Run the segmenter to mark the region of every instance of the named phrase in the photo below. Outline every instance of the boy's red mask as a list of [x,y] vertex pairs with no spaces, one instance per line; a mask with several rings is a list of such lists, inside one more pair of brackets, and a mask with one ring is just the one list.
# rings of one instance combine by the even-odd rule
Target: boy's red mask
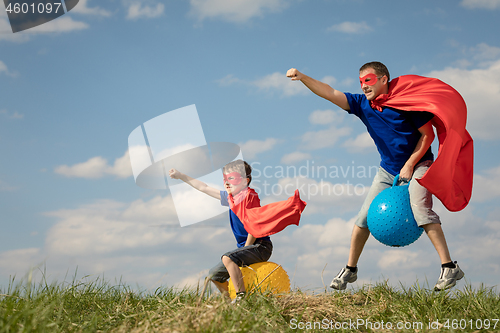
[[239,185],[241,182],[243,178],[241,176],[238,172],[230,172],[232,173],[225,174],[223,175],[224,179],[224,182],[226,182],[232,185]]
[[380,78],[383,76],[377,77],[376,74],[370,73],[361,78],[360,76],[360,83],[362,87],[364,83],[365,84],[371,86],[375,85],[377,82],[379,77]]

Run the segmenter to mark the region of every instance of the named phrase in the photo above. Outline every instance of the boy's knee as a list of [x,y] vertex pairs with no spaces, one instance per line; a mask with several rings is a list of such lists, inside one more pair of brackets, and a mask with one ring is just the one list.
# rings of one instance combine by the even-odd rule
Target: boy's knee
[[222,256],[222,261],[225,266],[228,266],[226,265],[230,264],[234,262],[227,256]]

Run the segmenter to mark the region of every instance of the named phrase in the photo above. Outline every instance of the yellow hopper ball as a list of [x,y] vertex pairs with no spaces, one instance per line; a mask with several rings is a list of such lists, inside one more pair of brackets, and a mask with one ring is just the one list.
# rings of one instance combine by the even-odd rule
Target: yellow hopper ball
[[[278,264],[271,262],[261,262],[248,266],[240,267],[243,277],[246,292],[251,293],[258,291],[263,293],[270,292],[274,294],[283,293],[288,293],[290,290],[290,280],[285,270]],[[231,279],[229,279],[228,292],[232,300],[236,297],[235,289]]]

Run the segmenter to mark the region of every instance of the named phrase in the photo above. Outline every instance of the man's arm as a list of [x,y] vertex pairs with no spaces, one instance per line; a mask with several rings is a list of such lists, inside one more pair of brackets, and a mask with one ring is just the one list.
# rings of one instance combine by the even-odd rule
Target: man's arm
[[206,194],[219,200],[221,200],[220,191],[214,188],[209,186],[205,183],[182,173],[175,169],[170,169],[169,172],[169,176],[174,179],[179,179],[183,181],[199,191],[200,191]]
[[431,145],[435,137],[432,123],[433,122],[429,121],[418,129],[421,134],[421,136],[413,152],[403,167],[400,172],[400,178],[411,179],[413,172],[415,166],[425,154]]
[[296,68],[292,68],[287,71],[287,77],[290,77],[292,81],[300,80],[307,87],[314,93],[323,98],[328,100],[343,109],[349,111],[350,109],[349,104],[346,97],[344,93],[334,89],[327,84],[312,78],[300,72]]

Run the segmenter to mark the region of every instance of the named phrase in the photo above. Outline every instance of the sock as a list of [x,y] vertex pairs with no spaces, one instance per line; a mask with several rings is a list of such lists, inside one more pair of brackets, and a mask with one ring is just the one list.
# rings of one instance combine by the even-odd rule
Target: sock
[[350,271],[354,273],[355,272],[357,271],[357,267],[356,266],[354,267],[346,265],[346,268],[350,270]]
[[237,291],[236,296],[243,297],[246,295],[246,291],[241,291],[243,292],[238,292]]
[[452,269],[456,268],[456,262],[450,261],[450,262],[443,264],[442,263],[442,268],[452,268]]

